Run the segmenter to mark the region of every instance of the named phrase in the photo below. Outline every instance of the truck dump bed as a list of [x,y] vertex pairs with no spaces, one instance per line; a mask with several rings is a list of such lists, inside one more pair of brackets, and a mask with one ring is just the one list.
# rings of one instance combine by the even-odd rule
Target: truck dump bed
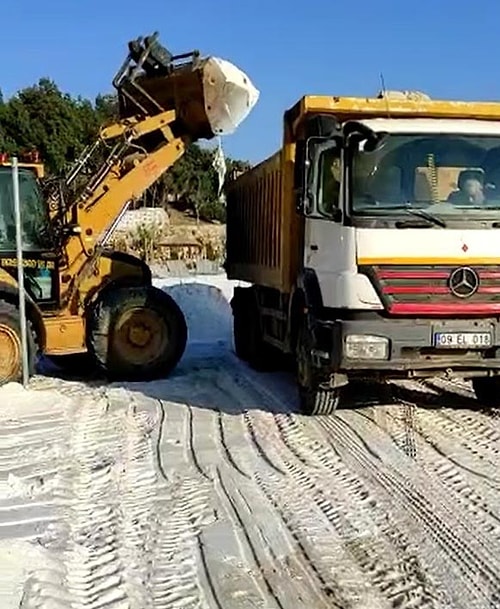
[[290,288],[296,262],[296,254],[299,250],[295,242],[299,237],[299,216],[294,212],[291,182],[286,173],[293,172],[293,162],[288,163],[284,158],[285,154],[281,150],[229,183],[226,189],[227,205],[227,220],[226,269],[229,279],[243,280],[287,292]]

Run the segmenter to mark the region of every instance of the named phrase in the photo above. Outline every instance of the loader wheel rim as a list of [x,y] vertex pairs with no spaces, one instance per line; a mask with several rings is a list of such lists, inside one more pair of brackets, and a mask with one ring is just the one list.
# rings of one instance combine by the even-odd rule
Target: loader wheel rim
[[2,353],[2,357],[0,359],[0,380],[3,381],[13,380],[17,375],[20,367],[21,359],[21,343],[19,335],[14,329],[9,326],[4,324],[0,324],[0,353]]
[[130,365],[145,366],[159,359],[166,351],[169,339],[168,328],[160,315],[151,309],[139,307],[126,311],[119,319],[116,325],[114,335],[114,346],[121,359],[127,361]]

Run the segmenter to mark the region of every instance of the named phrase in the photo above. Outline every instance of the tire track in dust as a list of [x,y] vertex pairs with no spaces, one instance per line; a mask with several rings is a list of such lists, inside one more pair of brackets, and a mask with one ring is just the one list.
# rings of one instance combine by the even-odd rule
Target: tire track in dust
[[106,396],[107,392],[107,385],[102,381],[95,381],[89,380],[85,381],[71,380],[67,380],[62,378],[47,376],[38,376],[38,375],[29,380],[29,389],[36,391],[44,391],[48,390],[57,392],[68,397],[95,399]]
[[[452,586],[450,581],[449,589],[453,590],[459,581],[463,588],[463,593],[470,589],[468,596],[473,595],[467,602],[467,595],[460,598],[457,607],[471,607],[480,599],[490,602],[500,592],[500,580],[497,569],[491,565],[492,557],[496,555],[487,550],[489,543],[482,538],[479,546],[471,531],[472,523],[465,523],[462,517],[456,513],[456,505],[447,505],[447,498],[441,493],[436,495],[429,486],[429,478],[410,463],[403,467],[402,462],[395,457],[390,466],[387,461],[374,459],[372,455],[364,450],[360,433],[348,420],[347,414],[321,422],[334,441],[344,460],[363,467],[373,487],[384,491],[387,495],[386,501],[393,501],[396,496],[403,507],[418,521],[446,555],[448,567],[460,570]],[[371,440],[377,444],[375,435],[371,432]],[[474,578],[470,577],[474,573]]]
[[[253,478],[272,509],[265,521],[270,526],[275,522],[277,514],[282,524],[283,536],[292,547],[290,566],[301,575],[307,596],[303,593],[298,597],[306,606],[339,608],[352,607],[366,607],[381,608],[380,604],[357,572],[357,568],[351,564],[349,556],[344,552],[341,543],[336,543],[335,534],[317,506],[308,504],[303,488],[299,489],[294,481],[285,475],[277,474],[274,468],[265,467],[263,472],[257,465],[253,472]],[[317,601],[308,601],[308,595],[316,595]],[[266,538],[276,538],[276,530]],[[266,461],[272,462],[272,457],[266,455]],[[256,455],[261,456],[262,445]],[[261,514],[263,510],[262,506],[257,513]]]
[[[438,489],[440,495],[446,496],[451,490],[457,505],[461,506],[463,514],[471,515],[476,519],[476,523],[465,524],[463,528],[474,530],[477,525],[482,532],[478,537],[487,545],[491,537],[497,541],[500,537],[499,516],[495,509],[498,483],[485,472],[485,456],[479,448],[485,448],[487,453],[497,455],[497,434],[491,427],[484,427],[484,420],[488,418],[482,413],[448,409],[435,410],[418,408],[417,404],[406,403],[401,406],[413,406],[414,417],[410,424],[415,444],[419,446],[419,462],[422,469],[430,474],[433,480],[444,486],[442,490]],[[380,424],[380,416],[370,417],[357,410],[354,416],[363,416],[392,435],[396,442],[407,455],[414,458],[414,454],[409,454],[401,439],[407,437],[408,419],[397,415],[399,410],[389,407],[379,407],[389,414],[384,418],[400,424]],[[446,420],[449,432],[451,427],[449,419],[453,421],[455,417],[467,426],[462,434],[457,427],[445,437],[442,432],[443,424]],[[431,400],[439,404],[441,384],[433,382]],[[461,449],[460,439],[465,435],[468,439],[469,455]],[[472,453],[480,459],[482,463],[471,463]],[[492,546],[490,550],[492,556],[497,555],[497,549]],[[479,441],[475,447],[472,441],[476,434]],[[470,390],[462,389],[468,393],[462,397],[470,399]],[[403,433],[393,433],[403,427]],[[428,389],[425,396],[429,402]],[[366,437],[371,436],[367,430]],[[439,418],[443,419],[440,424]]]
[[[342,514],[336,504],[339,497],[332,503],[323,492],[324,484],[320,481],[318,468],[311,472],[311,465],[307,468],[303,465],[306,457],[299,455],[300,447],[292,447],[289,441],[284,445],[279,429],[271,422],[275,417],[258,412],[248,412],[246,418],[252,420],[254,434],[260,437],[259,445],[267,451],[269,462],[278,463],[276,467],[287,470],[288,476],[278,476],[272,469],[266,473],[257,470],[256,479],[271,503],[282,518],[302,552],[309,568],[327,597],[330,605],[340,607],[353,606],[390,607],[388,599],[392,591],[381,583],[379,589],[367,581],[365,572],[371,559],[359,561],[360,553],[353,550],[355,539],[359,539],[359,531],[350,530],[350,537],[354,544],[348,547]],[[248,400],[249,387],[241,388],[241,378],[230,387],[232,379],[228,377],[225,383],[232,395],[240,392],[241,400]],[[359,547],[362,552],[370,544],[361,533],[362,542]],[[429,602],[422,602],[418,606],[436,606]],[[293,463],[288,460],[298,454],[299,458]],[[286,448],[284,452],[276,448],[281,444]],[[414,598],[411,603],[403,606],[416,606]],[[383,573],[382,559],[378,575]],[[382,548],[381,557],[385,552],[386,548]]]
[[[205,598],[197,577],[198,539],[201,521],[206,514],[207,501],[198,481],[191,478],[172,482],[160,497],[156,497],[157,489],[156,467],[161,467],[161,455],[155,452],[150,435],[162,412],[157,401],[146,398],[137,400],[129,391],[111,389],[107,393],[114,396],[118,410],[131,402],[127,417],[120,426],[121,454],[117,464],[120,468],[114,486],[103,484],[109,493],[103,501],[112,512],[103,526],[112,532],[107,541],[114,551],[112,560],[104,553],[101,559],[106,567],[107,576],[113,580],[107,589],[97,585],[99,598],[89,597],[96,586],[89,580],[93,564],[85,571],[80,564],[86,559],[77,553],[68,553],[69,568],[81,578],[68,577],[67,587],[73,591],[85,588],[87,597],[83,601],[82,608],[90,600],[111,607],[124,603],[132,609],[151,607],[206,607]],[[66,385],[50,379],[38,385],[45,387],[63,386],[66,394],[79,395],[83,384],[77,382],[67,391]],[[98,386],[84,389],[83,393],[91,400],[105,392]],[[94,479],[94,485],[89,491],[90,495],[99,491]],[[95,429],[87,433],[88,437],[96,436]],[[70,540],[75,536],[71,529],[67,535]],[[149,402],[149,409],[140,407]],[[119,526],[112,527],[118,518]],[[75,513],[68,518],[75,521]],[[156,418],[151,416],[151,412],[156,413]],[[87,497],[79,497],[85,502]]]
[[498,470],[498,465],[500,454],[500,436],[493,430],[487,427],[477,418],[465,415],[461,415],[457,412],[447,410],[439,412],[429,411],[427,418],[429,427],[434,426],[442,430],[446,437],[453,438],[458,447],[464,449],[475,458],[492,478],[495,478],[495,474]]
[[[441,569],[431,575],[427,556],[433,549],[419,532],[412,529],[405,520],[397,517],[384,506],[358,473],[349,469],[337,453],[322,442],[319,435],[300,419],[286,417],[283,431],[308,453],[312,461],[326,473],[319,474],[322,485],[318,499],[332,515],[336,501],[348,508],[344,516],[348,524],[343,524],[346,537],[351,536],[348,529],[366,532],[365,545],[353,548],[353,553],[368,571],[373,570],[375,583],[392,599],[397,599],[398,606],[435,606],[445,602],[443,582],[447,573]],[[447,599],[445,606],[450,605]],[[328,489],[336,489],[329,493]]]
[[[340,459],[337,463],[329,456],[329,466],[327,471],[311,475],[296,465],[289,464],[289,468],[297,481],[302,483],[302,488],[306,489],[336,530],[344,545],[361,570],[381,596],[402,607],[434,607],[440,604],[439,586],[427,574],[428,569],[423,565],[415,544],[410,542],[405,533],[405,527],[395,521],[377,502],[374,495],[367,492],[359,480],[348,474]],[[336,493],[330,492],[333,487]]]
[[[183,563],[190,571],[185,571],[185,587],[190,586],[187,596],[190,600],[186,606],[201,607],[237,607],[243,609],[264,605],[268,600],[260,585],[258,568],[254,561],[252,550],[230,502],[222,489],[223,483],[218,470],[226,464],[229,476],[234,467],[222,442],[221,427],[218,414],[214,411],[199,409],[191,406],[172,403],[161,403],[166,415],[163,429],[167,430],[170,413],[177,429],[181,434],[180,443],[186,446],[182,456],[183,468],[175,472],[165,467],[168,496],[165,497],[165,505],[170,513],[172,503],[186,502],[186,498],[193,497],[194,493],[199,493],[201,498],[198,512],[201,516],[199,526],[192,528],[192,515],[178,512],[160,537],[163,541],[162,555],[170,549],[170,577],[173,582],[179,581],[180,572],[171,566]],[[179,531],[184,543],[184,551],[181,556],[173,558],[179,546]],[[179,595],[167,598],[172,604],[157,605],[168,607],[181,602]],[[170,434],[169,445],[177,446],[179,441]],[[185,489],[186,475],[192,480],[192,488]],[[162,453],[162,459],[168,460],[168,451]],[[163,569],[159,577],[164,580],[166,575]]]
[[[488,433],[490,442],[481,437],[481,431],[477,433],[477,443],[472,442],[473,435],[467,430],[469,417],[465,412],[464,420],[456,419],[450,413],[442,411],[431,412],[426,410],[420,413],[418,435],[421,439],[422,450],[426,449],[429,459],[422,463],[423,467],[434,467],[437,461],[444,461],[444,465],[453,470],[460,476],[465,475],[469,483],[481,492],[489,494],[493,491],[497,492],[500,487],[500,482],[495,461],[495,454],[499,452],[491,441],[492,436]],[[391,433],[389,426],[386,432]],[[471,427],[474,428],[473,419]],[[477,425],[481,429],[481,423]]]
[[[311,607],[318,609],[331,606],[330,601],[323,591],[324,587],[304,557],[282,519],[280,514],[275,511],[268,497],[256,483],[256,472],[260,471],[263,477],[276,475],[276,468],[272,466],[267,458],[263,460],[261,451],[255,445],[246,432],[244,419],[239,415],[221,414],[226,448],[231,455],[231,461],[237,464],[237,471],[244,471],[239,481],[232,480],[230,485],[221,474],[220,479],[223,491],[232,505],[237,521],[243,529],[253,553],[254,559],[264,577],[263,583],[268,594],[261,592],[263,598],[275,602],[277,607],[294,607],[307,609]],[[234,395],[232,388],[223,383],[224,394]]]
[[493,459],[500,453],[500,408],[483,408],[476,398],[470,383],[459,379],[450,380],[437,378],[421,382],[424,386],[431,387],[433,391],[440,392],[440,396],[446,396],[448,401],[454,397],[458,399],[458,403],[454,405],[447,404],[448,408],[441,408],[436,412],[445,418],[463,424],[463,432],[473,441],[475,437],[482,448],[494,452]]
[[[259,512],[258,505],[252,506],[256,488],[249,475],[243,471],[230,450],[222,413],[188,407],[188,433],[191,445],[187,451],[192,458],[191,463],[192,472],[201,469],[203,475],[211,480],[218,519],[202,529],[199,540],[199,547],[203,569],[200,575],[212,593],[216,607],[242,607],[269,606],[278,609],[283,607],[275,590],[283,586],[279,563],[275,560],[273,548],[268,549],[259,527],[259,519],[254,516]],[[212,374],[206,383],[211,383],[210,392],[213,401],[214,379]],[[297,601],[296,596],[289,596],[287,600],[293,604]],[[227,400],[227,395],[221,394],[222,403]],[[245,483],[249,485],[246,493],[243,487]]]
[[[137,478],[142,479],[142,498],[134,496],[129,521],[135,535],[136,564],[142,565],[142,570],[131,567],[131,576],[135,575],[134,608],[206,608],[206,596],[200,582],[198,570],[198,536],[209,515],[206,484],[200,481],[196,466],[191,469],[184,434],[188,435],[189,423],[187,416],[177,416],[170,431],[166,418],[169,405],[160,400],[137,395],[134,400],[137,413],[134,422],[139,418],[143,432],[131,446],[132,455],[139,453],[148,463],[148,468],[136,466],[136,475],[130,479],[130,485],[137,489]],[[175,455],[174,462],[165,466],[162,442],[165,433],[167,447]],[[144,510],[143,498],[147,498],[150,510]],[[143,534],[149,530],[149,537]],[[186,408],[183,415],[189,414]]]
[[[385,501],[382,501],[382,508],[384,512],[387,508],[390,515],[390,503],[392,503],[392,493],[390,489],[388,490],[387,486],[382,484],[377,486],[376,484],[372,486],[372,492],[378,492],[382,491],[382,497]],[[422,547],[428,546],[427,542],[425,535],[423,537],[418,524],[418,520],[413,520],[413,523],[410,519],[409,524],[414,524],[411,528],[413,529],[412,534],[412,538],[415,533],[417,534],[416,539],[419,539],[419,546],[423,541],[424,543]],[[440,565],[438,561],[434,561],[434,573],[440,573],[440,579],[444,582],[448,581],[446,575],[447,575],[446,570],[444,567],[444,563]],[[453,594],[457,601],[457,606],[474,606],[466,603],[462,605],[463,599],[460,595],[455,592],[456,584],[452,585],[454,586],[448,585],[447,592]],[[363,440],[363,444],[360,448],[360,452],[367,458],[373,459],[373,455],[369,445]],[[346,465],[350,462],[351,471],[356,472],[357,470],[362,474],[363,478],[367,478],[363,471],[363,465],[360,470],[360,467],[352,463],[352,459],[347,459]],[[324,423],[330,419],[326,418],[315,419],[314,418],[312,422],[317,424],[318,420],[323,419]],[[431,546],[429,556],[433,557],[432,556],[435,551],[435,547]],[[311,454],[311,451],[304,451],[304,458]],[[338,411],[337,415],[344,416],[344,412],[343,414],[342,411]],[[301,420],[307,421],[311,421],[311,419],[304,418],[300,417]],[[479,594],[484,594],[489,595],[484,590]],[[473,604],[474,602],[474,597],[470,597]],[[352,413],[347,413],[346,416],[352,415]],[[332,417],[333,421],[337,417]],[[387,504],[387,499],[389,499],[389,504]],[[334,436],[333,441],[337,440]],[[285,417],[288,415],[280,415]],[[426,555],[422,552],[422,556]],[[492,582],[490,580],[490,588]],[[291,419],[295,417],[289,417]],[[406,516],[404,520],[407,520]],[[493,588],[495,585],[493,582]],[[265,392],[268,394],[270,392]],[[436,583],[439,585],[439,582]]]
[[[471,485],[487,495],[493,490],[497,491],[500,486],[500,479],[497,475],[497,464],[500,451],[500,436],[494,426],[489,425],[488,417],[476,411],[446,408],[420,408],[415,402],[414,436],[421,449],[426,450],[430,461],[420,460],[422,467],[434,467],[436,460],[443,458],[449,462],[447,467],[456,471],[458,476],[465,475]],[[369,416],[378,426],[387,431],[397,445],[401,446],[400,441],[402,423],[396,409],[386,408],[387,414],[383,423]],[[439,404],[439,394],[437,393],[433,397]],[[435,453],[428,451],[431,446]]]
[[30,538],[44,544],[57,525],[58,516],[54,492],[60,480],[60,465],[68,443],[68,427],[66,423],[66,412],[70,406],[70,402],[67,398],[55,399],[54,393],[45,391],[38,394],[38,401],[33,403],[33,394],[21,386],[13,385],[5,388],[7,396],[0,411],[0,534],[3,539]]
[[173,483],[164,491],[157,513],[159,521],[157,536],[152,555],[152,575],[151,580],[153,607],[170,608],[207,608],[206,593],[200,582],[198,554],[198,540],[202,529],[210,522],[207,507],[208,502],[205,489],[194,479],[185,479]]
[[39,593],[26,600],[26,607],[36,606],[45,609],[70,598],[72,608],[77,609],[92,606],[122,607],[126,597],[126,591],[122,580],[123,568],[119,555],[119,493],[113,471],[116,449],[117,429],[109,429],[107,414],[108,402],[104,400],[85,399],[75,406],[70,416],[71,426],[70,449],[68,456],[68,466],[64,473],[60,490],[64,503],[64,518],[61,562],[64,566],[63,575],[51,590],[39,583]]
[[[498,482],[491,479],[481,468],[485,469],[483,464],[472,461],[473,456],[462,449],[457,441],[457,434],[447,434],[442,432],[442,426],[447,427],[445,416],[439,425],[441,412],[435,413],[438,418],[427,416],[431,413],[427,409],[419,413],[418,435],[421,439],[420,443],[420,464],[423,470],[431,476],[431,480],[443,485],[441,494],[452,493],[457,506],[461,507],[463,513],[468,514],[476,520],[476,525],[486,539],[492,538],[498,543],[500,539],[500,516],[496,507],[499,486]],[[383,428],[387,434],[391,434],[392,425]],[[378,424],[370,417],[365,417],[373,423]],[[466,419],[474,417],[466,414]],[[360,416],[366,416],[361,413],[356,413]]]
[[61,503],[62,521],[52,549],[59,565],[59,572],[48,584],[42,573],[36,571],[26,588],[25,607],[86,609],[90,607],[140,609],[154,606],[150,563],[156,537],[156,470],[151,435],[157,420],[157,412],[137,405],[129,392],[110,390],[106,398],[87,397],[75,403],[69,417],[71,426],[67,464],[57,493]]
[[[463,501],[470,490],[470,503],[463,506],[467,509],[471,509],[484,502],[477,493],[484,495],[491,502],[491,506],[495,505],[496,495],[500,487],[500,479],[492,477],[484,469],[484,463],[475,459],[474,455],[463,449],[456,440],[456,436],[444,433],[440,425],[426,420],[427,411],[420,411],[418,427],[415,432],[419,447],[419,463],[423,470],[428,472],[435,476],[443,483],[455,486],[452,490],[460,493],[459,500]],[[359,412],[358,415],[363,416],[382,430],[387,436],[388,440],[394,440],[394,436],[399,427],[399,421],[396,413],[387,414],[383,424],[374,416]],[[487,512],[494,515],[490,508],[484,503],[481,508]]]
[[148,608],[152,606],[154,586],[150,564],[150,557],[154,550],[158,529],[158,517],[156,508],[157,492],[157,472],[152,435],[159,418],[157,410],[141,408],[135,399],[128,394],[123,396],[122,400],[118,397],[118,408],[123,399],[129,399],[129,404],[123,425],[121,455],[122,468],[118,481],[118,490],[120,498],[120,513],[121,519],[119,531],[120,549],[126,593],[130,606],[134,608]]

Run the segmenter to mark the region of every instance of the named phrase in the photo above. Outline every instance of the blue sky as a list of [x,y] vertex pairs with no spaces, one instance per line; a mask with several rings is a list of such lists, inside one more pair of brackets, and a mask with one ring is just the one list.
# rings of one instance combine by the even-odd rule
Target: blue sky
[[129,39],[158,30],[163,43],[176,54],[197,48],[205,55],[212,54],[231,60],[246,72],[260,91],[259,102],[238,132],[224,139],[224,148],[230,155],[257,162],[280,147],[282,112],[304,94],[349,95],[374,95],[379,89],[381,71],[388,89],[420,89],[437,98],[500,99],[500,53],[499,46],[500,2],[496,0],[477,0],[471,3],[464,0],[341,0],[290,1],[187,0],[183,2],[164,0],[43,0],[25,0],[11,3],[2,18],[2,43],[4,58],[0,72],[0,85],[6,97],[44,76],[52,77],[64,91],[89,97],[111,90],[111,79],[125,56]]

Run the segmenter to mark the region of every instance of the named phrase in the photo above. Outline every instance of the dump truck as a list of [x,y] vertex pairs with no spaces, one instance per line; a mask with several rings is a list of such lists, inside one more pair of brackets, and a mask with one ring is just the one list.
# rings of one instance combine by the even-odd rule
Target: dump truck
[[294,364],[302,411],[308,414],[332,413],[342,403],[350,381],[382,381],[403,378],[427,378],[440,375],[470,379],[480,403],[499,406],[500,392],[500,103],[435,100],[420,92],[382,92],[370,98],[305,96],[283,114],[283,143],[279,151],[226,184],[227,210],[227,254],[225,264],[228,278],[248,284],[236,288],[232,302],[236,354],[255,368],[269,369],[281,362]]
[[[109,379],[146,380],[166,376],[178,363],[186,347],[187,327],[183,313],[172,298],[152,285],[152,272],[142,260],[107,247],[109,235],[131,202],[137,199],[177,161],[192,142],[233,132],[256,104],[259,93],[247,76],[231,63],[213,56],[204,57],[197,51],[174,56],[161,44],[156,33],[130,41],[126,58],[113,80],[118,99],[119,119],[113,124],[103,126],[95,142],[85,150],[62,178],[48,179],[39,158],[19,158],[18,172],[22,222],[22,239],[25,298],[27,316],[29,373],[33,372],[38,354],[57,356],[86,353]],[[10,159],[4,153],[0,157],[0,384],[18,380],[23,372],[19,312],[13,179]]]

